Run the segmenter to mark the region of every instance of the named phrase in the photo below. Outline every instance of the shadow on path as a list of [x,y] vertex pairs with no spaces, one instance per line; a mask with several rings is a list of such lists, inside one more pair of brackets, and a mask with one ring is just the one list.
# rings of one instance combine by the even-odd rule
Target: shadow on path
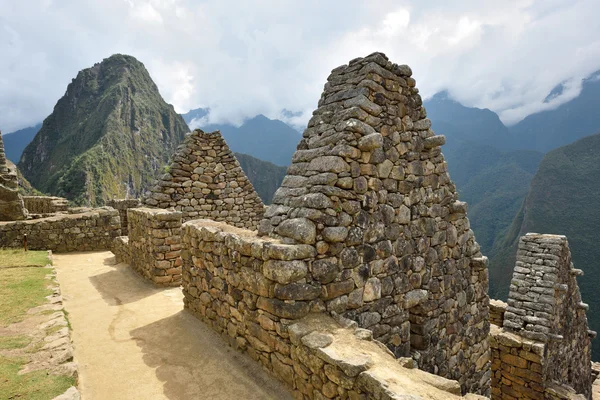
[[131,331],[131,335],[142,350],[144,363],[156,369],[157,378],[163,383],[165,396],[173,400],[180,400],[196,398],[209,399],[291,399],[290,395],[281,384],[257,363],[246,355],[238,352],[230,347],[218,335],[187,311],[183,310],[171,316]]
[[136,302],[154,294],[164,291],[164,288],[155,288],[152,283],[146,281],[132,270],[128,265],[123,263],[117,264],[114,263],[114,258],[108,258],[104,260],[104,264],[113,268],[108,272],[88,277],[97,291],[101,294],[103,299],[111,306],[120,305]]

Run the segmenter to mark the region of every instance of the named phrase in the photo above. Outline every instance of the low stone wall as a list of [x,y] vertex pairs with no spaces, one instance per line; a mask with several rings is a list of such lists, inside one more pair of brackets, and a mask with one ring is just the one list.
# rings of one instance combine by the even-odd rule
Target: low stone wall
[[[402,367],[414,365],[412,359],[398,361],[382,343],[372,340],[373,332],[365,329],[357,329],[355,322],[339,317],[345,327],[340,326],[325,314],[326,310],[320,295],[335,297],[344,294],[337,286],[306,284],[307,277],[310,273],[308,260],[316,256],[313,246],[283,244],[275,239],[259,237],[253,232],[210,220],[194,220],[183,224],[183,287],[185,308],[227,338],[232,346],[246,352],[294,390],[296,399],[393,399],[425,394],[430,399],[460,399],[461,388],[459,383],[421,371]],[[472,395],[468,398],[480,398]]]
[[115,239],[112,248],[118,262],[124,262],[128,264],[142,276],[159,286],[179,286],[181,282],[182,261],[180,256],[181,248],[181,235],[182,213],[177,211],[169,211],[162,209],[136,208],[128,210],[128,223],[129,237],[122,236]]
[[490,323],[502,327],[504,318],[504,313],[506,312],[507,304],[501,300],[497,300],[491,299],[489,307],[490,307]]
[[101,250],[109,250],[115,237],[120,236],[120,224],[118,212],[110,208],[102,208],[79,214],[61,214],[46,218],[31,220],[0,222],[0,247],[13,248],[21,248],[23,244],[23,237],[26,233],[28,237],[28,248],[34,250],[49,250],[60,252]]
[[24,204],[29,213],[40,214],[51,214],[61,212],[68,212],[68,200],[64,198],[60,197],[48,196],[23,196]]
[[491,325],[490,344],[492,351],[492,399],[544,399],[543,368],[544,344],[520,337],[505,330],[495,325]]
[[123,237],[128,235],[128,223],[127,210],[131,208],[137,208],[141,206],[141,203],[139,199],[115,199],[107,202],[107,205],[114,208],[119,211],[121,222],[121,229]]

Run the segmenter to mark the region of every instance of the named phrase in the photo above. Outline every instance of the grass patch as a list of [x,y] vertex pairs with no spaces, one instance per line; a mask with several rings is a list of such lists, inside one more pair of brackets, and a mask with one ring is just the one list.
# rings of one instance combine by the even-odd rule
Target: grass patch
[[48,375],[47,371],[43,370],[32,372],[22,375],[17,375],[24,363],[23,359],[8,359],[0,356],[0,399],[17,399],[44,400],[51,399],[65,392],[71,386],[75,386],[75,379],[70,377],[62,376]]
[[45,297],[52,294],[52,290],[47,288],[48,282],[45,277],[49,271],[44,268],[8,268],[4,269],[0,269],[0,325],[5,326],[13,323],[22,321],[25,317],[26,313],[29,309],[46,303]]
[[42,267],[51,263],[48,257],[47,251],[28,251],[26,252],[22,249],[0,249],[0,267],[17,267],[38,266]]
[[6,336],[0,337],[0,350],[8,350],[24,348],[31,343],[31,338],[27,336],[23,335],[18,335],[14,336]]

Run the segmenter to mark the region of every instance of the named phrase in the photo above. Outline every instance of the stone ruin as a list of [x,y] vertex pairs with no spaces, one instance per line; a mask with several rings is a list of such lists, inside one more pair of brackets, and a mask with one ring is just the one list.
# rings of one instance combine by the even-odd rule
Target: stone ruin
[[22,196],[18,193],[18,180],[16,171],[9,168],[5,155],[3,141],[1,131],[0,133],[0,221],[22,220],[27,218],[27,210],[25,208]]
[[459,200],[440,147],[446,138],[434,134],[409,66],[392,64],[382,53],[375,53],[333,70],[285,177],[259,227],[259,234],[279,238],[285,242],[314,246],[317,255],[307,262],[310,271],[303,284],[321,287],[320,303],[322,308],[357,321],[359,326],[373,331],[374,338],[384,343],[398,356],[413,356],[421,369],[461,382],[464,391],[489,395],[490,371],[487,259],[481,254],[466,216],[467,205]]
[[571,261],[571,254],[566,236],[529,234],[520,238],[516,262],[507,303],[500,311],[503,317],[495,319],[502,321],[502,328],[496,327],[492,330],[493,364],[492,398],[503,399],[523,398],[532,399],[590,399],[593,379],[591,365],[591,340],[597,333],[588,329],[586,314],[588,307],[581,299],[576,277],[583,274],[581,270],[575,269]]
[[228,223],[234,226],[255,230],[264,212],[264,205],[218,130],[209,134],[197,129],[187,136],[174,155],[172,164],[145,196],[143,202],[146,206],[162,208],[174,208],[183,213],[183,220],[187,221],[192,219],[207,218]]
[[[564,236],[529,234],[521,239],[508,304],[488,298],[487,258],[482,256],[466,215],[468,206],[459,200],[440,148],[446,139],[433,133],[409,66],[392,64],[382,53],[375,53],[333,70],[283,183],[266,211],[220,134],[194,131],[178,149],[169,172],[164,174],[143,202],[158,208],[138,208],[138,200],[115,200],[112,207],[71,215],[72,211],[37,220],[0,222],[0,247],[19,247],[23,232],[31,235],[34,247],[72,251],[111,248],[117,259],[128,263],[144,277],[160,286],[183,285],[184,307],[287,384],[297,398],[388,399],[590,399],[592,381],[590,341],[596,334],[589,330],[576,279],[582,272],[573,268],[567,241]],[[42,209],[57,207],[56,200],[33,200]],[[118,236],[125,227],[130,236]]]

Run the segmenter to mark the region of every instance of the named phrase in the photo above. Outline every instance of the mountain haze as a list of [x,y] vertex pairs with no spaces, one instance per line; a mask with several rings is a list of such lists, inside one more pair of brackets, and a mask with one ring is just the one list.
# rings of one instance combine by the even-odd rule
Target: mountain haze
[[[579,282],[584,301],[590,304],[588,315],[592,329],[600,330],[600,297],[597,293],[597,288],[600,283],[600,246],[598,246],[598,222],[600,218],[600,133],[579,140],[569,145],[561,147],[550,152],[544,157],[537,172],[531,182],[531,186],[523,204],[497,250],[497,254],[492,261],[494,268],[490,270],[491,281],[495,283],[495,293],[491,291],[490,296],[506,297],[515,260],[516,248],[519,236],[531,232],[567,235],[569,242],[575,267],[584,270],[585,276]],[[593,341],[594,353],[600,355],[600,342]]]
[[40,122],[39,124],[10,133],[3,135],[3,139],[5,147],[6,157],[14,163],[18,163],[22,153],[26,147],[34,138],[40,129],[42,125]]
[[52,114],[45,119],[39,132],[22,154],[19,166],[24,175],[34,187],[44,192],[65,197],[79,204],[100,205],[113,197],[138,196],[166,162],[177,145],[189,130],[182,117],[174,111],[173,107],[164,101],[143,64],[131,56],[116,54],[80,72],[68,86],[65,94],[57,103]]
[[[600,84],[600,70],[583,80],[581,93],[575,98],[554,109],[540,112],[528,116],[518,123],[510,128],[511,134],[520,140],[514,144],[516,148],[536,150],[546,152],[556,148],[573,142],[578,139],[600,131]],[[549,99],[556,95],[562,93],[562,85],[559,85],[549,94]]]
[[[198,127],[207,132],[220,130],[232,151],[251,155],[262,160],[270,162],[280,166],[290,165],[292,156],[301,138],[300,134],[294,129],[282,121],[270,119],[260,114],[247,120],[239,127],[229,124],[203,124],[201,119],[210,113],[208,109],[196,109],[182,115],[188,124],[195,123],[192,128]],[[201,124],[196,126],[197,122]]]

